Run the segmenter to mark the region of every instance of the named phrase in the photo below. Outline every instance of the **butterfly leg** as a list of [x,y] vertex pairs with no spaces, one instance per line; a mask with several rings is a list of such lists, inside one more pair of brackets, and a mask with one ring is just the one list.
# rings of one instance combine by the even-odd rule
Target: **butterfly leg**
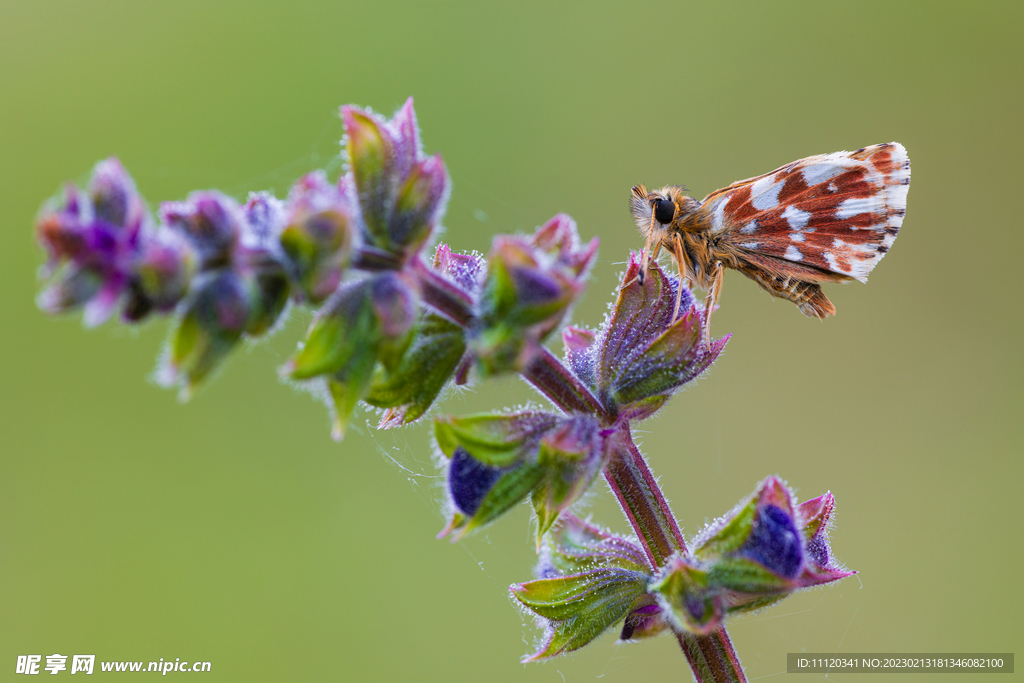
[[644,284],[647,272],[648,264],[649,259],[657,259],[662,246],[661,238],[657,237],[654,229],[656,220],[654,212],[652,208],[651,220],[647,236],[647,240],[643,251],[641,269],[638,276],[641,286]]
[[705,300],[705,344],[709,351],[711,344],[710,329],[710,320],[723,286],[725,270],[721,261],[716,261],[712,278],[712,283],[707,292]]
[[675,259],[679,275],[679,282],[672,320],[673,322],[677,319],[681,302],[681,295],[684,284],[689,285],[689,280],[686,274],[690,269],[687,255],[683,246],[681,235],[677,233],[673,235],[673,247]]
[[655,245],[653,255],[651,252],[651,239],[649,239],[643,251],[641,258],[641,268],[637,275],[633,278],[621,285],[619,289],[624,289],[633,283],[634,280],[638,280],[641,286],[645,283],[647,268],[649,259],[657,259],[662,245],[659,243]]

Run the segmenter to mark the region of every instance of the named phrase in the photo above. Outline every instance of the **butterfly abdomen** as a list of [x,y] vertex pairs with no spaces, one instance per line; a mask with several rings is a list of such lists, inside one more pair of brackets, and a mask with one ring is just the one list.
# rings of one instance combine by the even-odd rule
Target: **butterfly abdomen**
[[785,299],[794,303],[804,315],[821,319],[834,315],[836,311],[835,307],[825,295],[818,284],[791,275],[770,272],[751,262],[748,262],[738,269],[759,284],[766,291],[773,296]]

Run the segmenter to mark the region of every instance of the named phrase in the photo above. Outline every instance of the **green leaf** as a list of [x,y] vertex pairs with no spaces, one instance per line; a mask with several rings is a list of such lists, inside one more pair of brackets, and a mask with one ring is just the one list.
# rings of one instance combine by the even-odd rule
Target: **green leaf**
[[430,235],[433,228],[433,222],[438,209],[445,196],[447,187],[447,176],[439,155],[415,163],[397,195],[390,227],[390,236],[393,242],[404,247],[407,252],[417,249]]
[[168,385],[181,385],[180,399],[187,400],[195,389],[227,356],[240,340],[243,330],[252,316],[250,299],[252,292],[248,291],[236,273],[226,270],[210,271],[202,277],[178,314],[170,332],[170,348],[158,371],[161,382]]
[[509,469],[501,475],[487,494],[476,511],[461,528],[457,538],[460,538],[467,533],[492,522],[528,496],[541,480],[544,473],[543,468],[534,463],[523,463]]
[[720,626],[724,617],[724,606],[720,594],[710,580],[708,573],[702,569],[684,560],[676,558],[663,572],[658,581],[650,585],[649,589],[658,596],[661,604],[679,627],[698,634],[707,634]]
[[755,561],[741,557],[730,557],[717,560],[708,570],[708,579],[710,583],[717,587],[738,593],[755,594],[761,595],[769,593],[787,592],[794,589],[795,585],[784,577],[779,576]]
[[390,372],[383,367],[378,367],[366,402],[381,408],[401,408],[401,418],[399,423],[412,423],[426,412],[456,370],[466,348],[465,334],[462,328],[442,316],[428,313],[420,319],[413,333],[412,339],[394,370]]
[[245,330],[246,334],[251,337],[257,337],[265,333],[275,325],[288,302],[291,294],[291,290],[289,281],[283,270],[276,268],[268,268],[254,276],[252,285],[253,293],[253,311]]
[[393,142],[374,117],[357,109],[347,107],[342,109],[347,137],[347,149],[349,161],[358,193],[364,221],[369,232],[367,236],[375,246],[388,250],[391,246],[388,234],[388,224],[390,208],[387,204],[392,190],[390,186],[394,156]]
[[456,447],[461,446],[475,458],[489,466],[501,468],[510,466],[522,458],[525,450],[535,443],[540,434],[554,426],[558,420],[556,416],[541,412],[526,411],[514,414],[481,414],[459,417],[448,416],[439,418],[435,421],[435,436],[442,451],[450,458]]
[[643,550],[635,543],[583,521],[571,513],[564,513],[546,538],[546,557],[557,572],[564,574],[577,574],[597,566],[614,568],[643,573],[650,573],[650,566]]
[[580,415],[566,420],[559,428],[548,433],[541,439],[538,451],[538,462],[545,467],[544,483],[533,493],[533,503],[538,519],[537,538],[539,547],[542,537],[556,521],[560,513],[577,500],[589,486],[605,464],[604,440],[600,437],[600,426],[594,417]]
[[376,351],[371,347],[357,347],[345,367],[329,378],[327,382],[334,409],[334,422],[332,426],[332,437],[337,441],[342,441],[345,429],[359,401],[363,399],[368,392],[376,360]]
[[302,221],[288,226],[283,231],[279,239],[282,249],[294,265],[300,286],[311,303],[319,303],[332,293],[340,283],[343,269],[347,262],[351,228],[348,216],[339,211],[325,211],[320,213],[302,217]]
[[539,650],[522,661],[536,661],[581,648],[596,638],[608,628],[625,617],[646,592],[646,574],[613,568],[602,568],[576,575],[532,581],[510,587],[513,595],[526,607],[549,622],[546,641]]
[[669,391],[680,384],[681,377],[685,376],[689,364],[700,350],[699,339],[701,330],[699,316],[693,308],[674,322],[656,339],[651,343],[642,356],[635,359],[632,367],[633,371],[618,377],[612,394],[618,404],[624,405]]
[[284,368],[292,378],[300,380],[340,371],[348,362],[357,349],[375,349],[379,343],[378,324],[367,296],[368,283],[362,281],[342,289],[323,307],[314,320],[301,349]]
[[708,538],[693,550],[696,557],[705,559],[726,554],[738,550],[750,536],[756,516],[758,504],[756,498],[751,498],[742,507],[731,513],[732,518],[727,521]]

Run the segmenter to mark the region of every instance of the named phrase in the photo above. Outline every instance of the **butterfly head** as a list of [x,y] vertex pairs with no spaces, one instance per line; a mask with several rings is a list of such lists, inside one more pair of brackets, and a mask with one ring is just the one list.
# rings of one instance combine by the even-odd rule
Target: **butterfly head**
[[641,270],[638,276],[642,285],[646,274],[648,257],[656,258],[663,245],[669,242],[669,234],[675,225],[677,230],[679,220],[700,204],[684,194],[685,188],[678,186],[668,186],[649,192],[643,184],[632,187],[631,204],[631,211],[639,231],[646,239]]
[[699,204],[692,198],[685,195],[685,188],[678,186],[667,186],[649,192],[643,184],[632,187],[631,204],[631,211],[640,233],[646,238],[656,243],[666,238],[669,230],[685,215],[694,210]]

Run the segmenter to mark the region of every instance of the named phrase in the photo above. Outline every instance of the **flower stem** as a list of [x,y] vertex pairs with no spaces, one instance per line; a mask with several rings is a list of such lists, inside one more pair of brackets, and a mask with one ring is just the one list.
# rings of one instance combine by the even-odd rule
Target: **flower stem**
[[634,443],[627,423],[620,423],[618,445],[604,471],[607,480],[639,538],[653,567],[662,568],[672,554],[686,551],[685,542],[669,506],[645,460]]
[[707,636],[698,636],[688,633],[678,633],[677,638],[694,674],[695,680],[701,683],[712,681],[719,683],[746,683],[746,678],[727,632],[724,627]]
[[[654,569],[664,566],[671,555],[686,550],[685,542],[671,509],[645,459],[633,441],[627,423],[620,426],[619,444],[604,472],[606,479],[640,540]],[[699,636],[683,631],[677,631],[676,636],[687,659],[697,683],[745,683],[746,679],[728,634],[723,627],[711,635]]]
[[421,284],[424,299],[427,303],[457,324],[463,327],[469,327],[472,323],[474,316],[472,297],[460,287],[433,271],[417,258],[414,266],[415,272]]
[[597,416],[607,422],[611,417],[587,388],[546,348],[540,347],[532,359],[521,372],[524,378],[559,407],[567,412],[589,413]]

